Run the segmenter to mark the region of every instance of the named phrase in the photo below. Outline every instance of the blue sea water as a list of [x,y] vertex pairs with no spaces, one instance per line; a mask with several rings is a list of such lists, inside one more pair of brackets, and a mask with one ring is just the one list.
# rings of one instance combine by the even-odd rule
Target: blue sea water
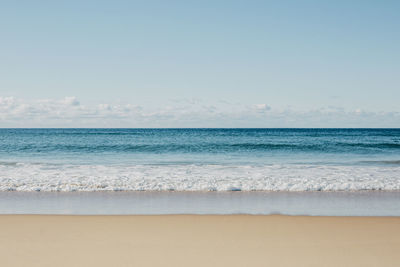
[[0,129],[0,191],[258,191],[348,191],[371,190],[400,190],[400,129]]

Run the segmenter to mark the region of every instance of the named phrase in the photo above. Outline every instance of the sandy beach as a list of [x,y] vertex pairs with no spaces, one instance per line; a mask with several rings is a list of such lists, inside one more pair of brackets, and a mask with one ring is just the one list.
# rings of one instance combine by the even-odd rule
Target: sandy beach
[[234,215],[213,216],[202,215],[118,216],[70,216],[48,215],[0,215],[0,256],[1,266],[396,266],[400,261],[400,217],[318,217],[273,215],[269,216]]

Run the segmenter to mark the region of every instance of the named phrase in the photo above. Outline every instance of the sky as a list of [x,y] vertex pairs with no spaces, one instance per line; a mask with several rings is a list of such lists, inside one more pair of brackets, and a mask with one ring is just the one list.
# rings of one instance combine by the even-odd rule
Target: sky
[[0,127],[400,127],[400,1],[224,1],[124,1],[120,0],[108,1],[6,1],[0,0]]

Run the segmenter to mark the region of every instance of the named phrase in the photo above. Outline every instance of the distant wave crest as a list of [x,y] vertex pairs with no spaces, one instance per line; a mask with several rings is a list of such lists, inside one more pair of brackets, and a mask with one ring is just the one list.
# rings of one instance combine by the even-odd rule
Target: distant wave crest
[[307,144],[285,143],[234,143],[230,144],[210,143],[184,144],[177,143],[159,144],[53,144],[49,143],[45,144],[29,144],[15,145],[8,147],[6,145],[0,146],[2,151],[39,152],[74,152],[97,153],[107,152],[156,153],[169,153],[173,152],[202,153],[232,152],[255,151],[291,151],[316,152],[320,151],[333,152],[363,152],[363,149],[378,149],[400,150],[400,143],[338,143]]

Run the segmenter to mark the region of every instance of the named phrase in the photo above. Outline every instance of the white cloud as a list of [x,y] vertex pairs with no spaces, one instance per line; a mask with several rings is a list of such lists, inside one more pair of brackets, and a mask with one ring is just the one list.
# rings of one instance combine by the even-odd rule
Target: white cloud
[[213,104],[198,99],[191,101],[181,100],[175,100],[160,106],[151,108],[129,103],[106,103],[90,105],[83,104],[75,97],[66,97],[62,99],[46,99],[28,100],[11,97],[0,97],[0,127],[400,127],[400,112],[375,112],[358,109],[351,111],[347,111],[340,107],[329,106],[317,108],[312,110],[297,110],[293,107],[284,109],[272,108],[266,104],[255,104],[249,105],[217,101]]
[[77,99],[76,97],[65,97],[63,101],[64,104],[71,106],[79,106],[80,104],[80,103]]
[[111,110],[111,106],[108,104],[99,104],[98,107],[100,110],[105,110],[110,111]]
[[15,102],[15,101],[14,97],[0,97],[0,106],[3,107],[8,107],[14,104]]
[[255,104],[254,106],[257,110],[262,112],[271,110],[271,107],[266,104]]
[[355,113],[359,115],[363,113],[364,112],[360,109],[356,109],[355,112]]

